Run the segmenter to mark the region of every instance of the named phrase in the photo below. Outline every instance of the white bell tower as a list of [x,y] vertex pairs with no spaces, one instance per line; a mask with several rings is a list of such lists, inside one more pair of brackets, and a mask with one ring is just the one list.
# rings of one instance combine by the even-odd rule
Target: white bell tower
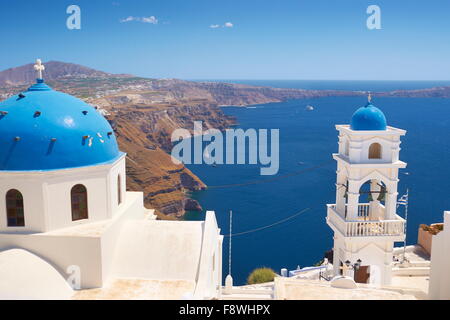
[[[373,106],[370,94],[367,105],[357,110],[353,115],[351,125],[336,125],[339,135],[339,152],[332,155],[337,162],[336,203],[327,205],[327,223],[334,232],[333,264],[335,275],[342,274],[353,277],[356,282],[386,285],[391,284],[391,276],[394,242],[403,241],[405,236],[405,220],[396,214],[397,201],[398,169],[406,167],[406,163],[399,160],[400,144],[400,137],[406,134],[405,130],[394,128],[386,125],[386,119],[382,111]],[[359,269],[355,271],[352,267],[358,260],[362,260]]]

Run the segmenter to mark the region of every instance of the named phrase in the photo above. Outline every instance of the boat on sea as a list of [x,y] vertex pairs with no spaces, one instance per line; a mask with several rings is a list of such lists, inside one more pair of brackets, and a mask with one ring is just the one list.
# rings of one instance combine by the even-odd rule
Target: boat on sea
[[314,109],[315,108],[311,105],[307,105],[305,109],[308,111],[313,111]]

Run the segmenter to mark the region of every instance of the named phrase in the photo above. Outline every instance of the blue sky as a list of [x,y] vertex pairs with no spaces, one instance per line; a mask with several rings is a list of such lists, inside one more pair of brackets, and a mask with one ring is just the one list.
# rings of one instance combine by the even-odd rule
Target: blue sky
[[[340,80],[450,80],[450,0],[423,1],[411,0],[368,1],[362,0],[280,0],[276,1],[260,0],[94,0],[87,1],[67,0],[0,0],[0,70],[32,62],[38,57],[44,61],[55,60],[77,63],[112,73],[129,73],[148,77],[194,79],[315,79]],[[81,9],[81,30],[69,30],[66,26],[66,7],[76,3]],[[366,26],[366,8],[374,3],[381,8],[381,30],[369,30]],[[127,23],[120,21],[132,16]],[[224,27],[228,21],[232,26]]]

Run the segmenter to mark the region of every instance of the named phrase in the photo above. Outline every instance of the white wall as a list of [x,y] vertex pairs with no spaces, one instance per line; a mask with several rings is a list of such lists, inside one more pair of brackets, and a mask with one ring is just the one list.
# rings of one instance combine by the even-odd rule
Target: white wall
[[433,236],[432,243],[429,287],[429,295],[430,299],[450,300],[450,221],[450,211],[446,211],[444,214],[444,230]]
[[[126,167],[125,158],[123,158],[122,161],[117,162],[108,172],[107,181],[109,199],[108,200],[108,210],[113,215],[117,213],[120,206],[122,204],[125,202],[126,192]],[[118,181],[117,177],[120,175],[121,179],[120,180],[121,186],[120,190],[121,192],[121,204],[118,204]]]
[[116,249],[113,267],[113,276],[121,278],[133,277],[138,278],[160,280],[186,280],[195,281],[199,264],[201,251],[203,228],[203,222],[191,221],[173,221],[143,220],[135,221],[129,220],[124,224],[120,233]]
[[[71,172],[71,174],[59,175],[47,178],[44,187],[46,191],[47,215],[47,230],[52,230],[100,220],[109,219],[108,208],[107,170],[99,170],[99,167],[94,170],[86,170],[83,172]],[[87,190],[88,202],[88,219],[72,221],[71,202],[71,188],[77,184],[81,184],[85,186]]]
[[194,295],[195,298],[203,299],[218,298],[220,294],[222,277],[222,250],[223,236],[220,235],[220,230],[218,227],[214,211],[207,211],[204,226],[201,254],[197,277],[197,282]]
[[[222,275],[222,237],[216,221],[214,212],[210,211],[206,215],[205,221],[168,221],[146,220],[129,220],[125,222],[118,237],[114,258],[110,275],[119,278],[135,278],[161,280],[184,280],[196,283],[194,297],[199,299],[210,298],[215,298],[219,297]],[[108,254],[105,258],[110,259],[112,255]],[[104,268],[110,268],[105,263]]]
[[12,235],[0,234],[0,251],[15,248],[19,248],[24,249],[36,255],[52,265],[64,278],[68,279],[67,268],[73,265],[80,267],[81,272],[81,284],[82,288],[92,288],[102,286],[101,267],[101,254],[100,239],[97,237],[56,236],[42,234],[30,235]]
[[112,274],[114,259],[118,240],[120,237],[120,233],[124,224],[128,220],[138,220],[142,221],[145,209],[143,205],[143,192],[127,192],[122,196],[123,201],[113,218],[113,221],[106,231],[104,231],[101,237],[102,270],[102,278],[103,282],[107,281]]
[[[121,173],[122,193],[122,200],[126,197],[125,155],[114,163],[109,164],[51,171],[7,172],[0,172],[0,233],[5,232],[9,233],[14,232],[22,233],[39,232],[44,232],[110,218],[119,210],[117,186],[117,175]],[[25,227],[7,227],[5,195],[9,189],[17,189],[23,194],[24,203]],[[71,188],[77,184],[81,184],[86,187],[88,196],[88,219],[72,221],[71,204]]]
[[144,217],[143,194],[139,192],[131,192],[126,194],[126,199],[120,209],[120,212],[104,226],[103,232],[95,233],[91,234],[72,228],[54,232],[30,234],[14,234],[0,233],[0,252],[4,250],[15,248],[20,248],[25,249],[50,263],[65,279],[70,275],[66,273],[68,267],[73,265],[79,267],[81,271],[81,288],[93,288],[103,286],[111,272],[113,256],[115,250],[116,242],[123,224],[127,220],[133,220]]
[[389,285],[391,282],[391,266],[393,257],[392,252],[393,247],[393,243],[385,242],[381,242],[379,243],[370,243],[360,247],[357,251],[352,254],[353,262],[357,260],[357,259],[361,259],[363,266],[370,266],[370,276],[369,283],[376,286],[383,285]]
[[[45,210],[44,197],[45,199],[43,185],[39,177],[19,173],[13,174],[0,173],[0,232],[19,233],[41,232],[45,231],[45,218],[44,214]],[[25,227],[7,227],[6,200],[6,193],[11,189],[16,189],[22,193],[24,204]]]
[[[353,163],[387,163],[399,161],[400,145],[401,143],[400,136],[405,135],[407,131],[391,127],[384,131],[377,131],[374,136],[374,131],[354,131],[345,125],[337,125],[336,128],[339,132],[339,154],[349,159]],[[368,159],[370,145],[374,143],[379,143],[382,147],[382,159]],[[346,143],[348,143],[348,148],[349,154],[346,156]]]
[[[380,236],[377,240],[376,236],[372,241],[363,240],[356,238],[345,238],[335,233],[333,253],[333,266],[335,275],[339,274],[340,262],[341,260],[344,264],[347,259],[353,264],[360,258],[363,266],[370,266],[370,284],[375,285],[389,285],[391,282],[391,272],[392,268],[391,264],[393,259],[393,248],[394,242],[384,240]],[[353,277],[353,271],[349,270],[347,275]]]

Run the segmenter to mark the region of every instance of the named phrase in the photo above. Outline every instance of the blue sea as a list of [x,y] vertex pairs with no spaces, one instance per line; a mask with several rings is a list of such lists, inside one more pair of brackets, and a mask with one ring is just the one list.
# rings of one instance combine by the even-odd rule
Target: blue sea
[[[229,211],[233,209],[233,233],[243,232],[272,224],[307,208],[308,210],[290,220],[262,230],[232,237],[232,274],[236,285],[245,284],[248,275],[253,269],[263,266],[270,267],[279,272],[281,268],[293,269],[314,264],[323,258],[324,252],[332,248],[332,232],[325,222],[326,204],[335,202],[336,163],[332,159],[331,154],[337,151],[337,132],[334,124],[348,124],[354,111],[367,103],[363,97],[325,97],[327,98],[306,99],[260,105],[255,108],[229,107],[222,108],[225,114],[236,117],[239,127],[245,129],[249,128],[280,129],[280,169],[276,177],[296,173],[285,178],[277,179],[259,174],[260,165],[188,165],[210,188],[206,190],[192,193],[192,198],[197,199],[203,207],[204,212],[187,212],[186,220],[203,220],[206,210],[215,210],[222,235],[229,235]],[[375,97],[373,103],[385,112],[389,125],[407,130],[406,136],[402,138],[400,159],[408,163],[407,168],[400,171],[399,196],[409,188],[410,200],[407,234],[407,244],[416,243],[418,226],[422,223],[428,224],[442,221],[443,210],[450,210],[450,99],[428,98],[379,98]],[[326,81],[322,83],[315,81],[310,83],[290,81],[263,81],[266,86],[317,89],[337,89],[378,91],[427,87],[427,82],[352,82]],[[229,237],[225,237],[223,248],[223,277],[228,273],[228,251]],[[313,105],[316,109],[311,112],[304,110],[307,104]],[[248,84],[262,85],[261,81],[247,81]],[[306,170],[319,164],[325,165],[315,170]],[[445,82],[434,82],[429,86],[445,85]],[[244,184],[251,181],[257,181],[262,183]],[[403,216],[403,208],[399,208],[399,214]]]

